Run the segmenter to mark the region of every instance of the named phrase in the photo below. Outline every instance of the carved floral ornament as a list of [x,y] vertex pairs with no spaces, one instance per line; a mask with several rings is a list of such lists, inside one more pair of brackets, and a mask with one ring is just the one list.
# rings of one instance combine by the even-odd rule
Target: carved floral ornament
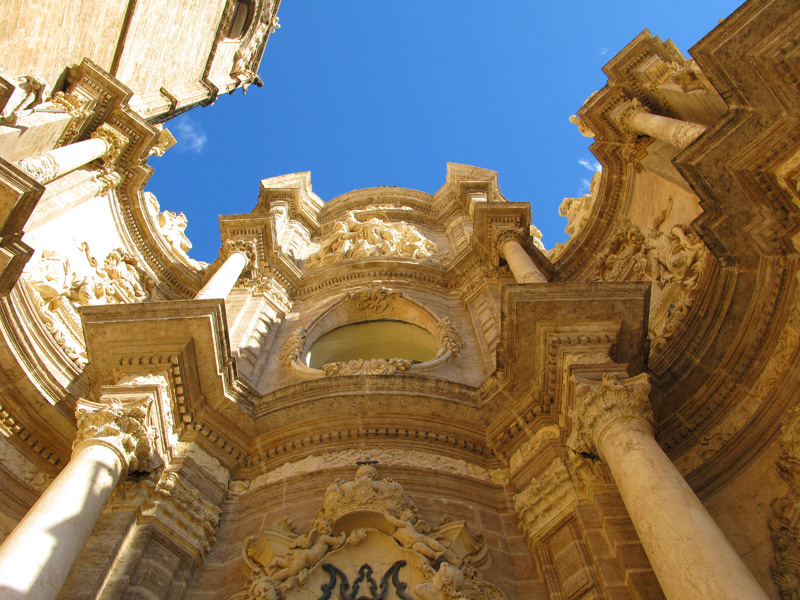
[[[292,368],[295,372],[308,377],[315,377],[347,375],[392,375],[409,371],[422,372],[435,369],[457,356],[467,346],[449,318],[433,319],[426,313],[428,320],[435,321],[435,331],[431,331],[439,345],[439,351],[433,359],[419,364],[404,358],[370,358],[324,364],[321,369],[310,368],[303,360],[313,340],[309,340],[309,334],[313,327],[308,328],[301,326],[291,333],[279,356],[281,363]],[[342,301],[324,315],[328,315],[344,303],[350,303],[359,310],[386,318],[391,312],[392,303],[404,297],[401,292],[387,289],[378,284],[372,284],[347,293]],[[408,300],[402,300],[415,311],[422,310]],[[408,316],[399,320],[407,321]],[[323,332],[314,338],[321,337]]]
[[438,263],[439,248],[414,226],[403,222],[388,223],[381,219],[373,217],[362,222],[357,219],[353,211],[349,211],[345,220],[335,222],[333,231],[321,244],[317,252],[308,257],[306,267],[319,267],[342,260],[349,259],[379,257],[403,257],[431,263]]
[[242,555],[250,577],[245,590],[233,596],[229,600],[283,599],[290,596],[325,600],[335,598],[356,600],[400,598],[406,600],[502,600],[506,597],[499,588],[483,580],[479,569],[490,567],[486,544],[481,535],[472,533],[466,523],[443,517],[436,528],[427,524],[400,484],[390,479],[379,479],[376,469],[370,465],[363,465],[357,470],[353,482],[338,478],[327,490],[306,534],[298,535],[288,517],[244,541]]

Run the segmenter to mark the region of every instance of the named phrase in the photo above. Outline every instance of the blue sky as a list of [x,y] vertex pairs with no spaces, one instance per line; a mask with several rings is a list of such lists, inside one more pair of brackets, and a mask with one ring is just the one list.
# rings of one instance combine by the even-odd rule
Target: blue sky
[[511,201],[532,203],[533,222],[543,231],[546,248],[565,240],[565,221],[556,210],[564,197],[582,196],[597,165],[588,148],[589,143],[568,120],[589,95],[607,82],[600,68],[644,28],[664,39],[671,38],[687,58],[689,48],[740,4],[726,0],[625,2],[621,1],[457,0],[283,0],[279,13],[281,28],[271,36],[259,72],[266,86],[219,98],[213,106],[195,109],[167,123],[179,143],[162,157],[149,159],[156,171],[147,185],[165,209],[185,212],[189,220],[188,235],[193,243],[192,258],[212,262],[220,247],[217,215],[249,212],[256,203],[260,179],[292,172],[311,171],[313,189],[324,201],[358,188],[391,185],[435,192],[444,182],[446,162],[466,163],[498,171],[502,193]]

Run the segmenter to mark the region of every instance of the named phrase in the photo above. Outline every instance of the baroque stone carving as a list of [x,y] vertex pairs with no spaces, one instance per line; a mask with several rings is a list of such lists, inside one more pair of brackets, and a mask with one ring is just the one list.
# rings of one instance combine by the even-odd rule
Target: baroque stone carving
[[124,508],[136,510],[141,519],[157,521],[184,541],[192,545],[202,558],[216,540],[215,535],[219,522],[220,509],[204,500],[198,491],[187,486],[176,472],[165,471],[156,483],[149,478],[139,481],[127,480],[118,486],[109,503],[117,510]]
[[578,503],[590,499],[595,491],[615,487],[609,470],[603,462],[573,454],[568,459],[556,458],[540,476],[532,479],[528,486],[514,497],[515,507],[532,551],[536,542],[547,530],[549,525],[558,521]]
[[160,206],[154,194],[144,191],[143,195],[146,206],[156,228],[180,262],[194,271],[203,271],[208,267],[208,263],[194,260],[188,256],[188,251],[192,248],[192,244],[184,232],[189,222],[184,213],[176,213],[168,210],[160,211]]
[[276,14],[272,16],[271,3],[267,2],[259,16],[257,25],[245,43],[235,53],[231,76],[243,82],[250,83],[259,81],[255,71],[255,63],[260,48],[269,34],[280,28],[279,20]]
[[79,268],[65,256],[53,250],[44,250],[39,262],[23,280],[31,294],[33,304],[43,323],[59,345],[80,366],[87,364],[80,320],[76,309],[80,306],[102,304],[112,304],[142,302],[151,299],[155,289],[155,283],[140,266],[137,258],[121,248],[114,249],[105,258],[102,265],[92,256],[88,244],[83,242],[79,246],[86,264]]
[[321,245],[317,252],[308,257],[306,267],[319,267],[342,259],[388,256],[406,257],[429,262],[436,262],[438,253],[438,247],[418,231],[416,227],[401,221],[396,223],[387,223],[377,217],[373,217],[363,222],[357,220],[353,211],[349,211],[346,220],[335,222],[334,231]]
[[49,89],[45,80],[37,76],[29,75],[7,80],[13,87],[10,96],[0,112],[0,122],[9,125],[16,125],[21,118],[34,112],[36,108],[43,104],[49,93]]
[[77,434],[73,445],[75,449],[94,442],[101,441],[116,448],[128,471],[149,471],[154,469],[156,465],[153,449],[154,445],[155,431],[147,422],[149,403],[146,402],[135,406],[124,406],[117,400],[113,399],[105,404],[85,403],[76,410],[77,424]]
[[247,272],[254,272],[258,270],[258,249],[255,240],[239,240],[226,240],[220,252],[220,259],[225,260],[232,254],[236,252],[243,254],[247,258],[247,262],[243,270],[243,274]]
[[368,310],[378,314],[383,313],[390,305],[393,298],[402,297],[402,292],[387,289],[379,284],[371,284],[349,292],[345,295],[349,300],[355,303],[356,307],[361,310]]
[[604,281],[632,281],[649,280],[656,284],[660,291],[658,300],[652,305],[649,333],[653,352],[662,351],[688,313],[696,300],[695,294],[702,277],[711,266],[711,255],[696,233],[687,225],[674,225],[667,233],[658,230],[667,213],[657,219],[651,232],[645,236],[634,223],[625,222],[621,230],[598,257],[596,265],[596,279]]
[[322,586],[323,593],[318,600],[328,600],[336,586],[337,580],[339,581],[339,596],[344,600],[384,600],[388,598],[391,590],[390,583],[394,586],[395,595],[402,600],[413,600],[406,592],[407,585],[399,580],[399,570],[406,565],[406,561],[396,561],[382,576],[379,585],[373,577],[373,568],[366,563],[359,568],[358,574],[351,586],[345,573],[333,565],[323,563],[322,568],[330,573],[331,578],[329,582]]
[[444,316],[437,324],[437,334],[436,336],[441,348],[448,350],[456,357],[466,346],[462,336],[458,332],[453,325],[452,320]]
[[587,379],[573,375],[570,380],[572,384],[574,403],[568,414],[573,427],[566,444],[574,451],[581,454],[597,456],[597,442],[610,426],[621,421],[629,422],[631,426],[651,428],[655,421],[650,403],[649,396],[651,388],[647,374],[644,373],[628,379],[620,379],[614,374],[604,374],[600,381]]
[[118,159],[130,139],[117,129],[107,123],[103,123],[90,135],[94,139],[101,139],[107,144],[107,149],[100,158],[105,166],[110,166]]
[[58,172],[58,164],[55,158],[48,152],[42,153],[27,157],[15,163],[18,167],[38,182],[44,185],[55,178]]
[[370,359],[355,359],[348,362],[341,362],[329,363],[322,366],[322,370],[325,376],[360,375],[391,375],[404,372],[410,369],[412,364],[412,360],[395,358],[388,359],[376,358]]
[[773,516],[768,520],[775,552],[775,564],[771,567],[772,577],[784,600],[796,600],[800,595],[800,405],[795,405],[782,421],[780,438],[781,454],[777,464],[780,475],[789,485],[789,491],[785,496],[775,499],[771,505]]
[[279,356],[281,363],[288,366],[295,362],[300,362],[302,357],[302,351],[306,341],[307,336],[307,332],[305,328],[301,326],[291,334]]
[[[342,598],[349,598],[356,593],[341,585],[352,580],[354,588],[369,580],[371,597],[380,598],[383,584],[390,581],[399,595],[408,587],[414,590],[413,598],[445,598],[452,600],[462,597],[457,591],[470,591],[469,600],[502,600],[505,595],[497,588],[481,580],[477,567],[487,566],[487,547],[481,536],[472,534],[464,522],[443,518],[439,526],[433,529],[423,520],[414,504],[399,484],[389,479],[379,479],[376,469],[368,464],[361,464],[353,481],[338,479],[328,488],[307,535],[297,535],[285,519],[273,528],[264,529],[258,537],[251,537],[244,541],[243,558],[253,574],[247,584],[247,591],[234,597],[281,599],[307,585],[320,585],[321,597],[328,597],[338,585]],[[385,573],[380,584],[372,578],[376,567]],[[410,567],[408,576],[398,573],[407,563]],[[358,563],[362,566],[352,573]]]

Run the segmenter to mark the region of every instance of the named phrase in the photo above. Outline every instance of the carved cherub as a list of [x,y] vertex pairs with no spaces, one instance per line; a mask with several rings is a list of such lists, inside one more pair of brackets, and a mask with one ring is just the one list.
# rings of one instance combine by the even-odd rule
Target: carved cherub
[[330,551],[342,546],[347,538],[345,532],[338,536],[332,536],[332,524],[327,520],[322,520],[309,532],[308,536],[299,536],[294,543],[294,548],[284,557],[277,557],[272,560],[269,566],[269,570],[278,569],[270,575],[276,581],[283,581],[298,574],[305,569],[313,567]]
[[419,584],[414,589],[416,596],[422,600],[464,600],[459,591],[464,583],[464,577],[461,571],[456,567],[444,561],[431,581]]
[[420,518],[414,523],[409,520],[403,520],[386,513],[385,518],[397,528],[392,535],[403,547],[419,552],[428,558],[435,561],[446,555],[450,558],[454,558],[449,550],[438,541],[425,535],[426,524]]

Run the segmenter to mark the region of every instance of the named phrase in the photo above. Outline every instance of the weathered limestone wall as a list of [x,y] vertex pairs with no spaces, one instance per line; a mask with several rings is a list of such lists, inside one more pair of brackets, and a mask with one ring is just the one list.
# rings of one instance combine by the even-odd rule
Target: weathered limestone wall
[[706,507],[768,595],[776,600],[781,598],[770,570],[775,566],[775,549],[773,545],[769,523],[774,516],[771,504],[775,499],[783,496],[788,487],[780,477],[776,462],[781,453],[780,444],[774,443],[742,472],[712,496],[704,500]]
[[[199,101],[208,94],[208,90],[200,84],[215,38],[226,0],[184,0],[178,6],[174,3],[166,4],[159,0],[137,1],[115,76],[136,92],[130,104],[137,106],[142,102],[159,96],[159,90],[163,88],[175,94],[180,90],[197,88],[194,93]],[[169,104],[168,99],[162,96],[161,101]],[[182,104],[188,103],[181,93]]]
[[80,63],[84,57],[88,57],[106,70],[110,69],[119,40],[127,8],[130,3],[126,0],[87,0],[76,2],[61,0],[45,0],[34,3],[23,0],[12,0],[0,6],[0,31],[5,32],[0,38],[1,68],[12,76],[35,75],[43,77],[52,90],[68,65]]

